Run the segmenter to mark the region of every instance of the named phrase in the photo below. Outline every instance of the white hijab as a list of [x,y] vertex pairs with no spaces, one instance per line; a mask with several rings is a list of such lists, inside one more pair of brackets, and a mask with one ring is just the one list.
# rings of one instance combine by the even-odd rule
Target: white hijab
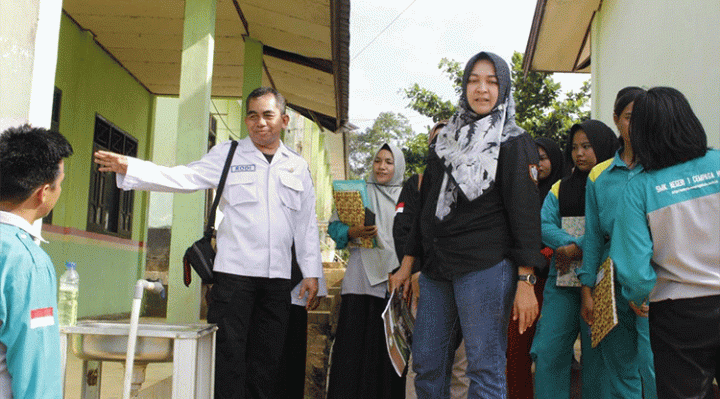
[[392,231],[396,204],[401,191],[405,169],[405,162],[403,152],[394,145],[388,143],[381,145],[376,152],[373,160],[382,149],[389,148],[394,158],[394,174],[387,184],[379,184],[372,169],[367,179],[367,189],[372,209],[375,214],[375,221],[378,231],[376,238],[377,248],[361,248],[360,252],[366,273],[371,285],[379,284],[387,280],[389,272],[396,268],[399,264],[396,256]]

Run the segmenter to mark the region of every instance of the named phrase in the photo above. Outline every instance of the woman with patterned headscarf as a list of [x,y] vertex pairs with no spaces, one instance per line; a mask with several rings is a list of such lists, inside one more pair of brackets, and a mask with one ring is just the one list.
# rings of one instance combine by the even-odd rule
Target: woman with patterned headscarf
[[435,146],[431,146],[421,190],[422,205],[410,235],[400,270],[390,278],[390,289],[402,287],[406,296],[409,290],[409,275],[415,257],[423,255],[423,263],[419,283],[421,292],[413,338],[413,354],[418,398],[447,397],[457,329],[461,330],[465,343],[468,362],[467,375],[470,380],[468,398],[504,398],[507,390],[505,374],[508,321],[511,316],[519,320],[519,332],[523,333],[536,319],[538,308],[533,289],[535,278],[532,268],[544,265],[540,251],[540,204],[537,186],[538,152],[532,138],[515,124],[509,65],[494,53],[481,52],[470,59],[465,68],[458,111],[439,134]]

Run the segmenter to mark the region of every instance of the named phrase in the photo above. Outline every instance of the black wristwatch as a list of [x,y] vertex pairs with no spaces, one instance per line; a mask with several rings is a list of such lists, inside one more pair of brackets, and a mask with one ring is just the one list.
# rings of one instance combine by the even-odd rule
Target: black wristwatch
[[537,279],[535,275],[531,274],[523,274],[518,276],[518,281],[524,281],[530,284],[531,285],[535,285],[537,281]]

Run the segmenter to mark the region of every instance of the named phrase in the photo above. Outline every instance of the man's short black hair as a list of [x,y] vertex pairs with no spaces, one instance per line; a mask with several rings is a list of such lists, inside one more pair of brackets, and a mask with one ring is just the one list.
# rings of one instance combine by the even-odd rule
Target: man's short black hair
[[646,170],[654,170],[661,169],[685,162],[703,156],[707,151],[707,138],[704,129],[699,120],[692,110],[688,101],[680,91],[669,87],[655,87],[641,94],[635,99],[630,124],[630,139],[636,159]]
[[263,96],[267,94],[271,94],[275,97],[277,105],[282,115],[286,114],[286,101],[283,95],[281,94],[275,89],[271,87],[260,87],[255,89],[247,96],[245,105],[247,110],[249,107],[249,103],[251,99],[255,99]]
[[62,134],[39,127],[33,127],[26,124],[21,126],[9,128],[0,134],[0,201],[8,201],[14,203],[19,203],[27,199],[41,185],[54,183],[60,173],[59,164],[62,159],[70,156],[73,152],[72,147]]

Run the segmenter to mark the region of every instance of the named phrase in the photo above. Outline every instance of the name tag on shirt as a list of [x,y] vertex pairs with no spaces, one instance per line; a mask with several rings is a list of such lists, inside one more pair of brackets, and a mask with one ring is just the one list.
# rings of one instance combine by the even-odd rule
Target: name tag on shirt
[[44,308],[34,309],[30,311],[30,328],[32,329],[54,325],[53,308],[51,307]]
[[246,165],[234,165],[230,167],[231,172],[253,172],[257,169],[255,164],[248,164]]

